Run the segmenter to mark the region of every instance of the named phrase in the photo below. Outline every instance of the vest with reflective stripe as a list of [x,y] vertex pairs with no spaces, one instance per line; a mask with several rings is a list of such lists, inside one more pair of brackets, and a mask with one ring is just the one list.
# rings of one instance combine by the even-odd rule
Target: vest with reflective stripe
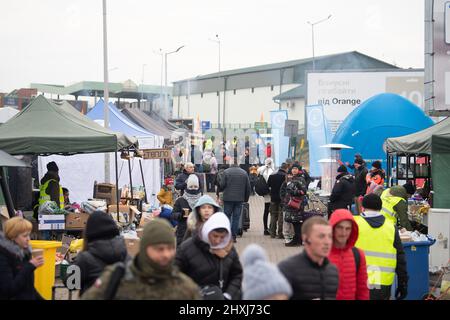
[[[43,204],[48,201],[51,201],[50,195],[46,193],[46,191],[50,182],[53,181],[57,183],[58,183],[58,181],[53,179],[51,179],[47,181],[42,185],[40,187],[40,193],[39,202],[39,206]],[[61,185],[59,185],[59,199],[60,205],[58,206],[62,209],[64,209],[64,198],[63,191]]]
[[404,201],[404,199],[400,197],[396,196],[392,196],[390,193],[390,189],[388,189],[383,192],[381,196],[382,204],[382,209],[381,213],[390,221],[392,221],[396,226],[397,224],[397,214],[394,209],[394,208],[400,201]]
[[393,284],[395,276],[395,272],[397,261],[397,251],[393,244],[394,244],[395,234],[395,226],[391,223],[385,223],[379,228],[372,228],[366,220],[360,216],[354,216],[355,220],[359,228],[359,236],[355,246],[363,250],[365,254],[367,266],[368,280],[370,289],[376,289],[380,285],[388,286]]

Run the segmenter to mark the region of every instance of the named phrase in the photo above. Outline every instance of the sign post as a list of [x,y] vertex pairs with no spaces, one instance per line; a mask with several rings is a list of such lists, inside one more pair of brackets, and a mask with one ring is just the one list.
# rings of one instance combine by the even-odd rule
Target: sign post
[[144,149],[143,152],[143,159],[148,159],[152,160],[159,159],[170,159],[171,157],[171,149]]

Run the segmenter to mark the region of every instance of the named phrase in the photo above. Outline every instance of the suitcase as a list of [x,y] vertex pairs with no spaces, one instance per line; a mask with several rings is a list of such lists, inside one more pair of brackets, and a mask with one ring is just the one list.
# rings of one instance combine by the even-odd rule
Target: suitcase
[[250,220],[249,207],[249,203],[244,203],[242,206],[242,211],[240,216],[239,227],[237,235],[241,237],[242,237],[244,231],[247,231],[250,227]]

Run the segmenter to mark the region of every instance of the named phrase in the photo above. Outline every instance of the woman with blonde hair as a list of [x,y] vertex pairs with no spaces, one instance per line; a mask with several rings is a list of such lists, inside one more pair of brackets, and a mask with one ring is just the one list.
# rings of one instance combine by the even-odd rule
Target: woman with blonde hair
[[29,244],[30,238],[30,234],[32,230],[32,223],[21,217],[15,217],[6,221],[3,225],[3,233],[0,232],[0,300],[35,300],[42,299],[34,287],[34,270],[44,264],[44,260],[42,256],[32,257],[31,252],[31,248]]

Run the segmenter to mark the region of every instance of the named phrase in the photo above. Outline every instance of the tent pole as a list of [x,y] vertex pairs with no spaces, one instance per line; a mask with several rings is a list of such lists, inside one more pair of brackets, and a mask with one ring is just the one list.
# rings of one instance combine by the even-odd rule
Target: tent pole
[[129,156],[128,158],[129,172],[130,184],[131,200],[132,202],[134,198],[133,195],[133,185],[132,181],[131,168],[131,162]]
[[8,212],[10,218],[14,217],[15,215],[14,205],[12,200],[8,184],[6,181],[6,173],[4,168],[0,166],[0,180],[1,188],[2,188]]
[[147,203],[148,203],[147,199],[147,195],[145,183],[143,171],[142,165],[142,161],[143,160],[139,159],[140,168],[142,179],[144,189],[145,201]]
[[118,167],[117,150],[115,153],[115,167],[116,185],[116,193],[117,211],[117,221],[120,222],[120,216],[119,211],[120,199],[118,181]]

